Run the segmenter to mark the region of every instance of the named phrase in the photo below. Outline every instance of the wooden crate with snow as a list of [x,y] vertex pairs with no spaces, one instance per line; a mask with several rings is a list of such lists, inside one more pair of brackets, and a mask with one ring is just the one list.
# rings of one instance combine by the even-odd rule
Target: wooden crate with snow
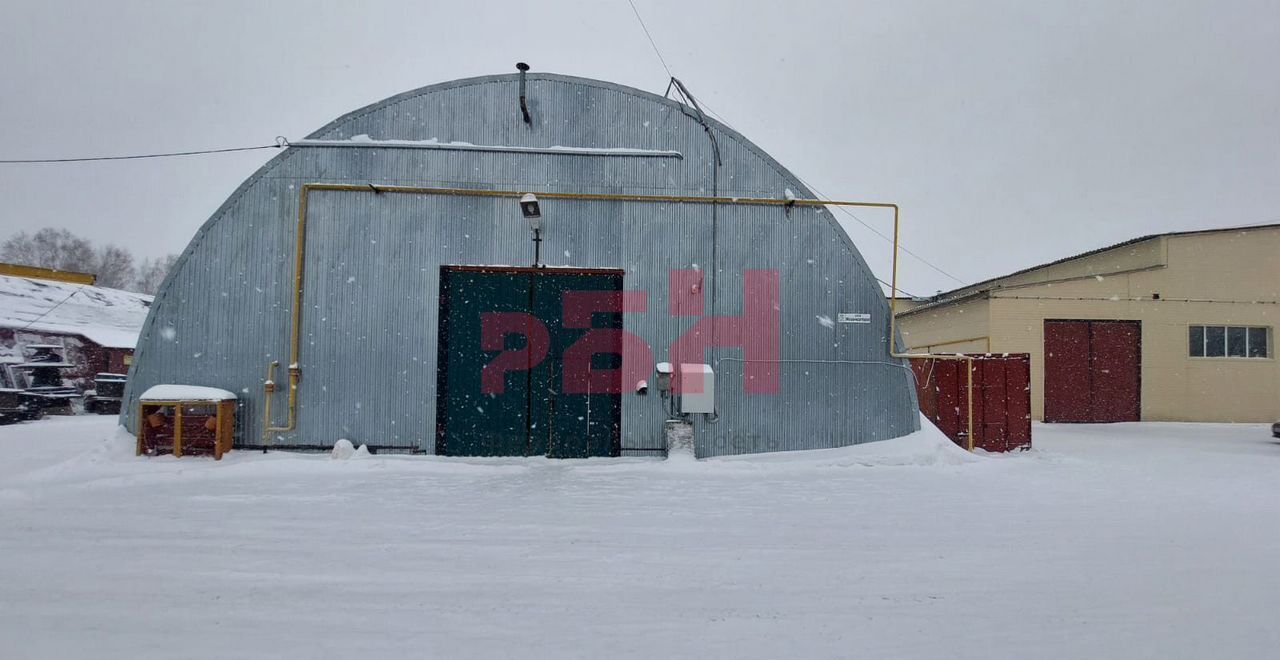
[[136,454],[152,456],[161,454],[186,455],[212,455],[217,461],[232,447],[237,401],[236,395],[228,391],[215,388],[185,385],[162,384],[151,387],[140,396]]

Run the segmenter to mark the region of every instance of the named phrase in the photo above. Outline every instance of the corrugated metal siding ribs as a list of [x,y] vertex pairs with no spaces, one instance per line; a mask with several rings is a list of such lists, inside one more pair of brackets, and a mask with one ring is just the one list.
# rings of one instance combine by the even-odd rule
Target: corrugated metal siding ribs
[[[262,381],[270,359],[287,366],[298,193],[303,183],[329,182],[631,194],[711,194],[711,148],[703,128],[670,101],[611,84],[556,76],[529,76],[533,128],[524,124],[515,101],[515,76],[496,76],[421,89],[351,113],[309,137],[330,140],[365,134],[377,139],[462,141],[488,145],[614,147],[679,151],[685,158],[616,158],[599,155],[325,147],[291,148],[258,173],[202,228],[157,298],[140,342],[129,397],[158,382],[193,382],[230,389],[242,395],[238,437],[240,444],[257,444],[262,436]],[[527,264],[533,260],[528,231],[510,199],[314,190],[308,200],[298,428],[275,443],[328,445],[339,437],[429,451],[433,445],[439,265],[446,264]],[[782,359],[782,375],[779,395],[746,394],[742,387],[742,351],[726,348],[707,352],[717,371],[719,423],[695,422],[699,455],[827,447],[903,435],[918,425],[909,371],[887,357],[887,309],[878,285],[846,236],[822,208],[717,207],[717,313],[741,314],[744,269],[777,269],[781,277]],[[648,312],[625,315],[626,328],[650,342],[657,360],[665,359],[668,345],[696,320],[667,314],[669,269],[712,267],[712,209],[709,205],[546,200],[543,254],[548,265],[622,267],[626,289],[648,292]],[[777,164],[734,132],[718,126],[721,195],[777,197],[788,187],[804,196],[806,190]],[[664,414],[660,397],[623,395],[623,448],[660,449]],[[842,311],[870,312],[874,326],[823,322]],[[285,420],[284,394],[272,406],[278,424]]]

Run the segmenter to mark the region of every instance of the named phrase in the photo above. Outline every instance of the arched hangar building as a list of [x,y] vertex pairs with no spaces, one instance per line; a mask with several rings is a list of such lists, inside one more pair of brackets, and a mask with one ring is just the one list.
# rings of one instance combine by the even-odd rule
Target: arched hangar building
[[[879,285],[846,233],[794,175],[742,136],[688,104],[612,83],[558,75],[522,72],[454,81],[410,91],[349,113],[285,149],[242,184],[199,230],[156,295],[138,344],[121,421],[135,431],[138,395],[154,384],[169,383],[218,387],[240,395],[235,442],[238,447],[324,448],[341,437],[379,449],[460,455],[645,455],[665,450],[665,421],[675,416],[691,422],[697,456],[835,447],[902,436],[920,426],[911,371],[891,354],[889,311]],[[663,396],[654,367],[675,362],[678,396]],[[538,197],[538,242],[519,201],[525,192]],[[710,371],[699,378],[682,379],[681,370]]]

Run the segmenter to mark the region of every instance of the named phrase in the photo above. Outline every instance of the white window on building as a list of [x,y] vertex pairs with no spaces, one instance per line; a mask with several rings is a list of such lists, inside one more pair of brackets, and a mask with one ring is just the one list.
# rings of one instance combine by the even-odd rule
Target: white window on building
[[1269,345],[1269,327],[1206,325],[1190,325],[1189,330],[1189,356],[1196,357],[1270,358]]

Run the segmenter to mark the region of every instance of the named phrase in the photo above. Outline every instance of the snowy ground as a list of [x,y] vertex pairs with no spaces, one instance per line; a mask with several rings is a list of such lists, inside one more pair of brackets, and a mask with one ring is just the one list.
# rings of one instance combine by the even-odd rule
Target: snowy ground
[[337,461],[326,457],[234,452],[225,459],[135,459],[127,439],[114,435],[113,419],[82,416],[0,428],[0,658],[498,657],[1232,658],[1273,657],[1280,645],[1280,446],[1262,425],[1185,425],[1036,426],[1036,451],[1013,457],[969,457],[927,435],[843,450],[672,464],[636,459],[571,462],[377,457]]

